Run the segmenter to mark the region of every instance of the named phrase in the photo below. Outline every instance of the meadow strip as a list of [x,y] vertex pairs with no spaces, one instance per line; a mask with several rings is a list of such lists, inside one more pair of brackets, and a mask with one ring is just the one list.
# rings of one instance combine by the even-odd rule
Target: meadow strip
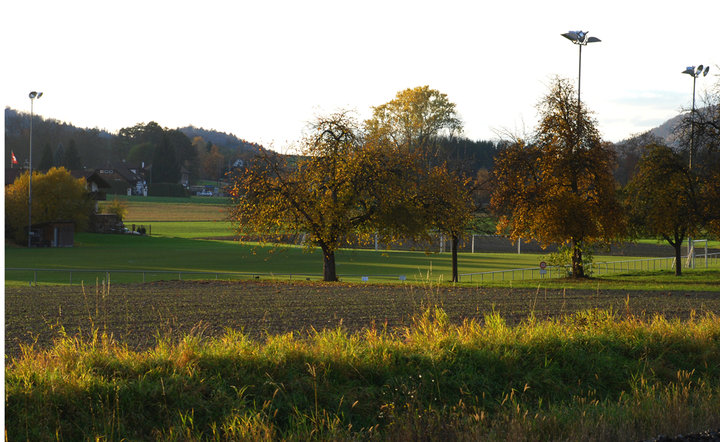
[[461,324],[466,318],[483,322],[485,315],[496,309],[510,325],[515,325],[532,313],[537,319],[549,319],[588,309],[610,309],[627,314],[687,319],[693,314],[720,313],[720,297],[717,292],[637,291],[597,289],[574,290],[537,288],[527,289],[458,287],[434,284],[380,285],[364,284],[327,284],[307,282],[287,282],[261,281],[171,281],[142,284],[113,284],[111,290],[104,289],[102,284],[80,286],[14,286],[5,288],[6,353],[11,356],[19,355],[20,345],[36,342],[37,349],[49,346],[61,326],[70,334],[98,327],[135,350],[148,349],[156,344],[155,335],[171,335],[179,339],[201,323],[206,335],[219,336],[227,328],[243,331],[253,338],[261,338],[267,334],[302,333],[343,325],[349,332],[357,332],[375,325],[393,332],[409,326],[412,317],[431,305],[441,305],[454,325]]
[[387,438],[397,440],[417,439],[564,440],[641,440],[653,435],[685,433],[720,425],[720,321],[713,315],[673,321],[659,316],[644,319],[603,310],[588,310],[546,321],[531,316],[512,327],[496,312],[454,326],[443,309],[431,306],[413,317],[410,325],[396,335],[375,327],[351,334],[340,327],[299,336],[295,334],[270,335],[260,342],[234,330],[210,339],[199,328],[180,339],[162,337],[154,348],[134,353],[97,329],[86,339],[70,336],[59,338],[50,350],[25,349],[25,354],[6,367],[6,408],[8,439],[87,439],[234,440]]

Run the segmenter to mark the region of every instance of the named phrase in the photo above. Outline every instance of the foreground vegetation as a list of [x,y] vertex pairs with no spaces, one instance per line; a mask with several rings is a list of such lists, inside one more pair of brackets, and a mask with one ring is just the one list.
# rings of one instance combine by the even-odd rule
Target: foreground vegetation
[[543,322],[531,315],[514,327],[507,324],[498,312],[487,313],[482,321],[468,320],[454,326],[443,309],[431,306],[412,318],[412,324],[397,334],[375,327],[351,333],[341,327],[302,335],[290,334],[269,335],[263,340],[254,340],[241,332],[228,330],[222,337],[204,338],[201,327],[181,339],[161,338],[155,347],[136,353],[96,328],[89,339],[64,335],[49,350],[35,350],[30,346],[6,368],[6,421],[8,439],[48,440],[129,439],[192,440],[346,439],[387,439],[638,440],[659,434],[685,433],[720,426],[720,322],[714,314],[676,321],[657,316],[644,318],[608,310],[586,310]]
[[149,350],[157,344],[157,335],[181,339],[201,323],[206,336],[219,337],[228,329],[241,330],[253,339],[263,339],[269,334],[299,333],[303,335],[313,331],[341,326],[352,334],[374,325],[396,333],[413,324],[411,318],[428,305],[441,305],[452,323],[458,325],[467,320],[483,321],[486,314],[498,310],[509,325],[516,326],[531,313],[539,320],[551,320],[590,309],[621,311],[630,314],[682,319],[709,314],[720,315],[720,288],[716,283],[714,291],[688,290],[679,286],[673,289],[645,290],[608,289],[601,281],[586,286],[515,288],[496,288],[441,285],[344,283],[330,285],[314,282],[284,282],[265,280],[238,281],[171,281],[142,284],[113,284],[112,295],[107,289],[75,286],[5,286],[5,353],[11,357],[20,356],[22,345],[33,345],[37,349],[49,349],[61,326],[69,333],[90,337],[89,329],[97,327],[135,351]]

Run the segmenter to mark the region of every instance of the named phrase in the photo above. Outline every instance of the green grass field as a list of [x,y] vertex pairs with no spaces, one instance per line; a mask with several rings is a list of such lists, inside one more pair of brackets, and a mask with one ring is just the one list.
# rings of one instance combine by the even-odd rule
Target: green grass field
[[232,225],[229,221],[217,220],[212,221],[128,221],[124,224],[129,228],[134,224],[136,228],[142,225],[154,236],[158,236],[172,238],[178,238],[193,239],[200,238],[204,239],[217,238],[225,238],[233,236],[233,229]]
[[[298,246],[276,247],[230,241],[198,240],[171,236],[156,236],[77,234],[75,247],[69,248],[30,249],[6,246],[6,284],[27,284],[29,280],[44,283],[66,283],[102,279],[104,274],[93,270],[113,270],[132,271],[136,273],[115,273],[112,277],[115,282],[140,282],[144,280],[177,279],[178,274],[164,274],[160,272],[206,272],[207,274],[183,275],[184,279],[214,279],[214,273],[224,272],[256,274],[264,276],[293,274],[295,278],[311,277],[316,280],[322,274],[322,258],[318,249],[310,251]],[[337,269],[342,280],[357,281],[366,275],[370,282],[387,281],[399,282],[399,276],[404,275],[408,281],[449,281],[451,269],[450,254],[412,251],[382,251],[351,249],[343,249],[337,253]],[[461,273],[484,272],[523,268],[536,268],[544,256],[531,254],[459,253],[459,269]],[[603,282],[631,289],[645,290],[654,287],[661,290],[681,284],[691,290],[712,290],[714,286],[705,282],[689,285],[687,276],[681,281],[662,272],[655,272],[639,283],[628,284],[619,277],[609,278]],[[538,281],[528,282],[501,280],[504,276],[498,274],[497,280],[484,279],[483,285],[537,286]],[[37,278],[33,272],[8,270],[10,268],[71,269],[77,271],[71,276],[66,272],[42,272]],[[542,284],[567,286],[574,284],[598,284],[590,281],[579,283],[548,280]],[[186,223],[163,223],[167,226],[177,226],[176,236],[187,234]],[[595,261],[618,260],[618,257],[598,256]],[[208,226],[207,236],[212,236],[213,222],[199,223]],[[472,285],[481,283],[476,276],[472,281],[468,277],[463,280]],[[144,278],[139,272],[147,272]]]
[[[264,274],[311,274],[318,275],[322,273],[322,258],[318,249],[310,252],[301,247],[292,246],[279,248],[226,241],[194,240],[182,238],[124,235],[81,234],[76,235],[76,245],[72,248],[28,250],[20,247],[6,247],[6,268],[92,269],[204,272],[254,272]],[[409,280],[427,278],[447,280],[451,269],[449,253],[440,254],[406,251],[342,250],[337,253],[337,268],[340,275],[368,276],[381,275],[405,275]],[[490,271],[521,267],[536,267],[541,257],[534,255],[495,254],[460,254],[460,272]],[[26,283],[28,275],[6,270],[6,283]]]
[[[44,283],[66,283],[93,280],[104,276],[99,270],[121,270],[147,273],[116,273],[112,278],[118,282],[136,282],[171,278],[166,272],[230,272],[266,275],[316,276],[322,274],[322,259],[318,249],[312,253],[298,246],[274,247],[219,240],[233,237],[233,225],[226,219],[228,198],[207,197],[171,198],[149,197],[117,197],[127,206],[126,227],[144,226],[151,236],[77,234],[75,247],[67,249],[34,249],[6,246],[6,268],[29,268],[86,270],[71,276],[65,272],[37,274],[25,271],[6,270],[6,284],[25,284],[29,281]],[[449,253],[429,253],[414,251],[382,251],[345,249],[337,253],[337,267],[340,277],[345,280],[357,280],[366,275],[370,281],[398,281],[401,274],[409,281],[421,280],[446,281],[450,279],[451,266]],[[544,256],[539,254],[489,253],[459,253],[459,270],[461,274],[527,268],[537,269]],[[646,282],[629,284],[617,278],[608,278],[604,283],[641,290],[652,286],[659,289],[678,283],[675,279],[656,272]],[[496,274],[479,280],[476,276],[463,278],[462,282],[470,284],[532,286],[538,282],[505,281],[513,278],[509,275]],[[629,257],[595,256],[595,262],[618,261]],[[183,278],[213,278],[213,275],[184,275]],[[713,289],[706,284],[695,284],[694,290]],[[567,285],[566,281],[546,282],[550,285]]]

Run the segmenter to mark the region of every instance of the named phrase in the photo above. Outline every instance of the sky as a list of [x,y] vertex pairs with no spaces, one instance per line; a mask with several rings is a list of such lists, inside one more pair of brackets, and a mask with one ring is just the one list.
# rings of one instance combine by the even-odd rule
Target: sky
[[278,151],[286,151],[315,117],[339,110],[353,110],[361,121],[369,117],[373,107],[388,102],[402,89],[426,85],[448,95],[464,123],[464,135],[472,139],[496,139],[503,134],[523,135],[532,131],[538,120],[536,107],[555,75],[578,82],[578,47],[560,35],[571,30],[584,30],[603,41],[582,48],[581,100],[593,111],[604,139],[616,142],[661,124],[692,103],[692,77],[680,73],[689,65],[711,65],[709,76],[697,80],[698,96],[720,79],[720,0],[699,0],[683,3],[675,0],[533,1],[396,1],[388,0],[340,1],[160,1],[62,1],[30,0],[5,2],[0,19],[3,64],[0,94],[4,106],[29,112],[29,91],[42,91],[45,95],[34,103],[34,113],[78,126],[112,131],[153,120],[168,129],[190,125],[227,132]]

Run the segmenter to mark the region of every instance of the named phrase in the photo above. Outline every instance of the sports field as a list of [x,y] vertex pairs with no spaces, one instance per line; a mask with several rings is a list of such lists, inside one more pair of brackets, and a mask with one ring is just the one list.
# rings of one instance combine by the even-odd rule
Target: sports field
[[[276,247],[253,244],[243,244],[233,241],[203,240],[158,236],[84,234],[76,234],[76,242],[73,248],[44,249],[6,248],[6,268],[40,268],[49,269],[161,271],[190,272],[241,272],[268,275],[272,274],[317,275],[322,274],[322,258],[319,249],[309,251],[303,247],[293,246]],[[448,280],[451,270],[450,253],[427,253],[420,251],[383,251],[342,249],[336,255],[338,272],[341,277],[351,277],[359,280],[363,275],[371,278],[383,276],[398,280],[399,275],[405,275],[408,280]],[[462,253],[459,258],[460,272],[475,272],[501,270],[522,267],[536,267],[541,257],[537,255],[497,254],[476,254]],[[27,272],[6,271],[6,284],[28,280]],[[129,277],[125,282],[139,282],[136,275]],[[61,283],[67,277],[59,275],[55,282]],[[95,280],[89,273],[86,278]]]

